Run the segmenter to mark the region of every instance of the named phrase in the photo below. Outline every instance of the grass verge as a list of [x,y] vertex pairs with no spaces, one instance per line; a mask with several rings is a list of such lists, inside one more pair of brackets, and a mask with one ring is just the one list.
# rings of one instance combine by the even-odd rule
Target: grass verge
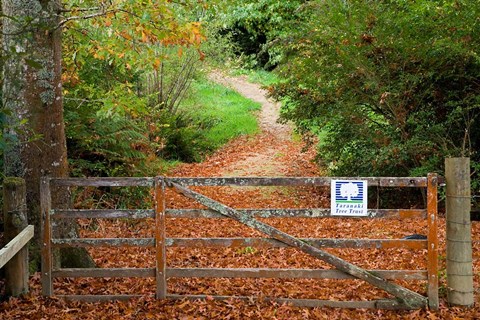
[[230,140],[241,135],[246,135],[258,133],[258,122],[254,112],[261,109],[261,105],[242,96],[233,90],[217,84],[205,79],[200,79],[192,83],[193,94],[191,95],[182,102],[181,110],[189,115],[193,121],[199,125],[204,139],[204,143],[207,148],[208,152],[214,151]]
[[280,80],[277,76],[277,75],[272,72],[267,71],[263,70],[257,70],[253,69],[249,70],[239,68],[241,69],[234,69],[231,72],[232,75],[237,76],[243,75],[247,76],[248,80],[251,82],[260,84],[264,86],[269,86],[279,82]]

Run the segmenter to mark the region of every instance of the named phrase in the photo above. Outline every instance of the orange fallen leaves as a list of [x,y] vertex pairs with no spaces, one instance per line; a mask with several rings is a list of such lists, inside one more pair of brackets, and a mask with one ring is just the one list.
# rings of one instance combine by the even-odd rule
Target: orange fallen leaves
[[[325,308],[299,308],[267,301],[242,301],[232,298],[225,301],[215,301],[212,296],[221,295],[268,296],[340,300],[371,300],[386,297],[385,293],[361,281],[356,280],[274,279],[196,279],[174,278],[168,280],[168,292],[175,294],[206,294],[206,300],[157,300],[150,296],[155,290],[154,279],[57,279],[54,285],[56,294],[143,294],[143,297],[124,302],[92,303],[68,302],[61,299],[41,297],[39,274],[31,277],[31,293],[21,298],[12,298],[0,304],[0,319],[252,319],[480,319],[479,307],[471,309],[448,308],[443,299],[439,311],[421,310],[406,311],[337,309]],[[201,164],[186,164],[174,170],[171,176],[227,176],[229,172],[242,173],[237,162],[269,147],[277,148],[278,154],[274,157],[279,163],[277,170],[279,176],[309,176],[321,174],[312,162],[314,152],[300,153],[301,144],[276,140],[268,133],[254,138],[240,137]],[[331,268],[326,264],[292,248],[239,250],[232,248],[219,249],[205,248],[168,248],[167,263],[169,267],[266,268]],[[278,219],[262,219],[275,227],[299,237],[338,238],[370,238],[383,237],[400,238],[408,234],[425,232],[426,224],[407,220],[393,221],[342,219]],[[328,206],[328,193],[318,188],[198,188],[205,194],[234,207],[259,207],[284,208]],[[425,254],[421,251],[415,254],[407,250],[399,249],[376,250],[328,249],[328,251],[365,268],[380,269],[425,269]],[[200,237],[260,237],[259,233],[228,219],[200,219],[170,218],[166,225],[167,237],[191,238]],[[87,237],[145,237],[153,235],[153,220],[145,220],[133,222],[125,220],[109,221],[102,220],[82,221],[82,236]],[[127,267],[154,268],[154,250],[146,248],[97,248],[90,253],[100,267]],[[188,200],[170,191],[167,207],[184,208],[192,205]],[[474,253],[476,277],[474,285],[479,286],[479,244],[475,243]],[[418,292],[425,294],[425,282],[400,282]],[[440,220],[441,242],[444,246],[444,221]],[[480,224],[473,223],[474,235],[480,231]],[[248,168],[261,173],[263,169],[259,163],[258,168]]]

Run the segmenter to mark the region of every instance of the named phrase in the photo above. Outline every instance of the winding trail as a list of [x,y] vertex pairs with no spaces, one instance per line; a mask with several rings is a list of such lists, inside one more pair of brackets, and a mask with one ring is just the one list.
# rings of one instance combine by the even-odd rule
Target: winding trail
[[280,104],[268,99],[266,90],[262,89],[260,85],[249,82],[248,81],[245,76],[233,77],[224,75],[217,72],[210,74],[210,79],[215,82],[219,83],[236,91],[245,97],[262,105],[262,109],[258,117],[262,131],[271,133],[284,140],[291,140],[292,126],[278,123],[277,120],[279,117]]
[[247,98],[259,103],[263,106],[261,110],[257,115],[260,127],[260,133],[253,136],[242,136],[233,140],[204,161],[198,164],[185,164],[175,169],[172,175],[183,176],[317,176],[321,174],[318,168],[313,162],[314,156],[314,150],[303,152],[304,143],[298,139],[293,138],[291,125],[278,123],[280,105],[267,98],[267,92],[260,85],[248,82],[244,76],[238,77],[227,76],[216,72],[210,75],[210,80],[231,88]]

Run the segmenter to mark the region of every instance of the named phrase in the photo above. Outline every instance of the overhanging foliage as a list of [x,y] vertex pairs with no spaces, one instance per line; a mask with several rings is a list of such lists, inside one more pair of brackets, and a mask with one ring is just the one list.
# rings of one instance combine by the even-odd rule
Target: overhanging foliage
[[348,2],[336,0],[312,1],[303,8],[304,23],[297,24],[289,39],[286,56],[278,69],[287,81],[272,88],[272,95],[284,101],[283,120],[293,120],[301,132],[312,132],[319,137],[319,158],[327,164],[331,174],[352,175],[420,175],[430,171],[440,171],[443,166],[443,157],[451,155],[467,155],[477,162],[480,134],[477,115],[480,103],[479,19],[480,3],[476,1],[379,1],[362,1]]

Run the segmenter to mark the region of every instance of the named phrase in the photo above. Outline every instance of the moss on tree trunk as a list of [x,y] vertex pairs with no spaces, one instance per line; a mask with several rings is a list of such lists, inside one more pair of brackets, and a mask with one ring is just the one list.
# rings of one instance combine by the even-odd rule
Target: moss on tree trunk
[[[56,0],[45,1],[31,0],[26,1],[10,0],[2,0],[2,9],[5,16],[3,23],[3,50],[9,53],[4,64],[3,75],[3,105],[7,111],[7,125],[4,132],[7,144],[4,154],[5,175],[25,178],[27,189],[28,222],[35,225],[35,238],[38,245],[40,236],[40,180],[41,176],[64,177],[68,176],[67,152],[64,125],[61,74],[61,28],[58,28],[58,12],[61,7],[60,1]],[[69,193],[67,189],[52,193],[52,202],[58,207],[69,206]],[[76,226],[73,222],[68,224],[64,223],[57,230],[59,236],[76,236]],[[39,261],[39,245],[32,249],[32,261]],[[81,260],[92,262],[85,250],[78,250],[78,254],[82,256]]]

